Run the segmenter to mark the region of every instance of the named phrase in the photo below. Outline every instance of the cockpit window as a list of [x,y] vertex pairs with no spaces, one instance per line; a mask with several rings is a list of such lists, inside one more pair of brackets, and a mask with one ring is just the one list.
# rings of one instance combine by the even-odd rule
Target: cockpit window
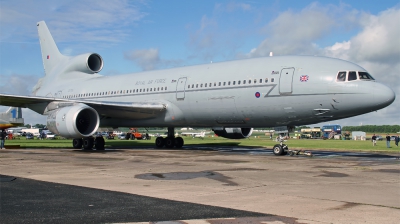
[[357,79],[357,73],[354,71],[350,71],[348,77],[348,81],[358,80]]
[[359,74],[359,79],[362,80],[366,80],[366,81],[370,80],[374,80],[374,79],[371,75],[366,72],[358,72]]
[[337,76],[337,81],[342,82],[346,81],[346,72],[339,72]]

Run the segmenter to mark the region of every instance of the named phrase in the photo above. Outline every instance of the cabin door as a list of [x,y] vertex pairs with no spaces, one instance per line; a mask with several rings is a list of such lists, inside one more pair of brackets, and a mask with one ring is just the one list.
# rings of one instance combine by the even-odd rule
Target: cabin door
[[179,78],[178,82],[177,80],[176,95],[177,100],[184,100],[185,96],[185,90],[186,82],[187,78],[185,77],[181,78]]
[[279,90],[281,95],[290,94],[292,93],[292,89],[293,79],[295,68],[286,68],[281,70],[280,78],[279,83]]

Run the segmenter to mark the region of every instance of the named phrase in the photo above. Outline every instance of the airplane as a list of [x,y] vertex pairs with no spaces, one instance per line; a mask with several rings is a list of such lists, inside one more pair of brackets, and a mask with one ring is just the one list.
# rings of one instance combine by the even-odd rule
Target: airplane
[[193,138],[198,137],[203,138],[205,137],[205,133],[207,132],[203,131],[201,132],[182,132],[181,135],[184,136],[192,136]]
[[[174,129],[180,127],[210,128],[219,136],[231,139],[248,138],[252,133],[253,128],[268,127],[284,127],[291,131],[296,126],[324,122],[356,116],[381,109],[391,104],[395,99],[395,93],[388,87],[376,81],[364,68],[351,62],[334,58],[311,56],[273,56],[230,61],[126,74],[111,77],[100,75],[104,61],[98,53],[88,53],[75,56],[66,56],[61,54],[45,22],[40,20],[37,25],[45,74],[33,89],[32,96],[0,94],[0,105],[28,108],[47,117],[47,126],[50,131],[58,135],[72,139],[73,148],[78,148],[104,150],[104,139],[91,137],[99,127],[167,127],[168,133],[166,137],[157,137],[155,141],[156,147],[181,148],[184,144],[183,138],[174,136]],[[278,144],[273,147],[274,155],[284,155],[288,148]]]
[[9,107],[6,112],[0,113],[0,130],[4,130],[13,127],[23,126],[24,124],[24,120],[22,117],[22,112],[21,108],[13,107]]

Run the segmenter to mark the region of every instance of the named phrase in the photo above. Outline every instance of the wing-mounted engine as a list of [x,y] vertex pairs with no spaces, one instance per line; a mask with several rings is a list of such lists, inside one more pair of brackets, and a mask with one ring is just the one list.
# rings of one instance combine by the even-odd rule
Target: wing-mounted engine
[[103,67],[103,60],[101,56],[99,54],[95,53],[86,53],[88,54],[77,55],[79,56],[72,57],[68,63],[66,70],[68,72],[77,71],[86,73],[91,74],[97,73],[101,71]]
[[224,128],[220,130],[213,129],[214,133],[219,136],[230,139],[241,139],[250,137],[252,133],[253,129],[254,128]]
[[52,132],[67,138],[77,138],[88,137],[94,134],[98,128],[100,119],[98,114],[96,110],[84,104],[76,104],[78,105],[63,107],[49,112],[47,120],[47,128]]

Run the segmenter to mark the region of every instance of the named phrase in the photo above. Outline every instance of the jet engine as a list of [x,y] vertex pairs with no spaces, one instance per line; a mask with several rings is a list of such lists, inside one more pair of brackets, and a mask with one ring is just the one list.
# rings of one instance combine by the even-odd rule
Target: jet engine
[[98,128],[100,119],[98,114],[96,110],[84,104],[79,104],[73,106],[63,107],[52,112],[48,115],[47,122],[47,128],[52,132],[61,136],[68,138],[77,138],[88,137],[94,134]]
[[84,54],[73,57],[69,60],[72,60],[68,63],[67,70],[68,71],[77,71],[86,73],[91,74],[97,73],[101,71],[103,67],[103,60],[101,56],[99,54],[95,53],[86,53],[88,54]]
[[231,139],[241,139],[250,137],[252,133],[253,129],[254,128],[224,128],[220,130],[213,130],[216,135],[226,138]]

